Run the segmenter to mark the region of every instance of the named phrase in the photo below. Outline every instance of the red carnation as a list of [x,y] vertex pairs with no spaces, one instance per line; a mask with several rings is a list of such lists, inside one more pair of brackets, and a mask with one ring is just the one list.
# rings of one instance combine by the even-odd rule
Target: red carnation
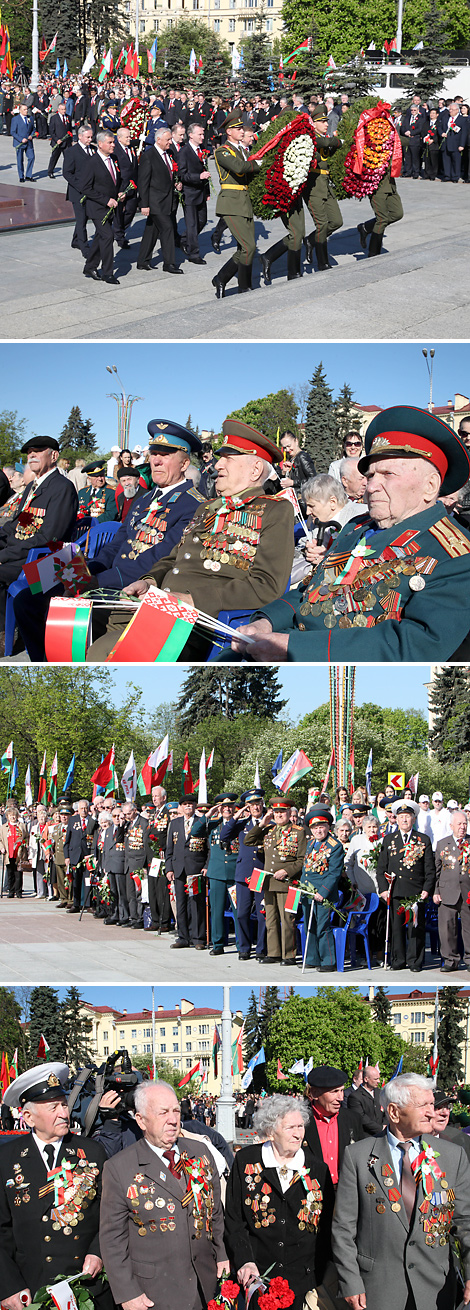
[[259,1310],[278,1310],[278,1306],[279,1304],[277,1298],[269,1292],[259,1295],[258,1302]]
[[213,1299],[209,1301],[207,1308],[207,1310],[220,1310],[220,1308],[217,1301]]
[[222,1283],[220,1289],[221,1295],[226,1299],[232,1301],[236,1300],[239,1296],[240,1288],[238,1284],[228,1278],[227,1280]]
[[287,1307],[291,1305],[295,1298],[294,1292],[290,1289],[288,1281],[280,1276],[270,1280],[270,1292],[277,1297],[279,1307]]

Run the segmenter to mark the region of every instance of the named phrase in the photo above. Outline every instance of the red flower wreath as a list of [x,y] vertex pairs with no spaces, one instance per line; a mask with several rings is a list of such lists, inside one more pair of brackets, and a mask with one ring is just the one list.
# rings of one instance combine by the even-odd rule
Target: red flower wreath
[[391,177],[399,176],[401,170],[402,154],[400,139],[390,116],[390,105],[380,101],[376,106],[366,110],[361,114],[354,136],[353,143],[346,157],[344,167],[344,189],[348,195],[361,199],[366,196],[374,194],[391,164]]
[[[258,159],[272,149],[277,147],[273,161],[267,170],[266,177],[265,190],[262,203],[267,206],[273,206],[282,211],[288,211],[296,198],[302,194],[308,179],[308,172],[301,184],[293,190],[286,177],[284,171],[284,157],[290,145],[298,138],[302,136],[307,136],[311,138],[314,148],[311,164],[313,166],[315,157],[316,137],[314,127],[308,114],[302,114],[283,128],[279,134],[268,142],[265,147],[251,155],[250,159]],[[270,1306],[263,1309],[270,1310]]]

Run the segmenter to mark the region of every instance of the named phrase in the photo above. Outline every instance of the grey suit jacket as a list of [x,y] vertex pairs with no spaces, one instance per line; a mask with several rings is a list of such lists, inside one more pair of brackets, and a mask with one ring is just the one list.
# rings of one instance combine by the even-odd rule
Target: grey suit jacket
[[[419,1207],[423,1197],[421,1184],[410,1228],[403,1203],[399,1212],[392,1212],[388,1191],[383,1182],[382,1167],[393,1162],[385,1137],[364,1140],[346,1148],[337,1191],[332,1233],[333,1256],[338,1270],[340,1296],[350,1296],[366,1292],[367,1310],[405,1310],[410,1284],[417,1310],[450,1310],[455,1304],[455,1276],[454,1258],[448,1242],[441,1246],[438,1237],[434,1246],[426,1245]],[[470,1167],[463,1150],[452,1142],[426,1135],[425,1139],[439,1154],[438,1163],[455,1195],[453,1226],[460,1244],[465,1278],[470,1278]],[[385,1212],[377,1211],[377,1204],[385,1204]]]
[[456,838],[452,835],[441,839],[436,844],[435,854],[436,874],[435,892],[439,892],[443,904],[449,907],[457,907],[463,892],[463,887],[467,882],[466,876],[462,872],[462,867]]
[[206,1229],[206,1213],[204,1208],[202,1231],[198,1225],[193,1203],[181,1205],[187,1186],[186,1180],[175,1177],[143,1138],[113,1157],[104,1165],[100,1233],[100,1247],[115,1303],[119,1304],[145,1293],[154,1302],[156,1309],[182,1310],[182,1306],[192,1308],[198,1301],[198,1279],[207,1301],[215,1295],[217,1280],[216,1262],[226,1259],[223,1238],[224,1223],[217,1168],[209,1150],[180,1137],[178,1147],[189,1157],[205,1161],[210,1171],[213,1198],[212,1237]]

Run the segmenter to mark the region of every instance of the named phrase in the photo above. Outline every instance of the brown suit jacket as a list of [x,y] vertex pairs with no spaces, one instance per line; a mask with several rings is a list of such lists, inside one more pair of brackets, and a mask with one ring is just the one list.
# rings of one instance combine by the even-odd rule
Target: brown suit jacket
[[[190,1158],[203,1160],[209,1166],[213,1198],[212,1235],[206,1229],[206,1216],[204,1208],[202,1232],[198,1228],[193,1202],[183,1207],[182,1200],[187,1189],[186,1178],[176,1179],[143,1137],[133,1145],[108,1160],[104,1168],[100,1231],[100,1248],[114,1299],[117,1305],[145,1293],[158,1306],[164,1306],[166,1310],[180,1310],[183,1305],[190,1308],[198,1303],[198,1281],[207,1302],[215,1295],[217,1280],[216,1263],[226,1258],[223,1237],[224,1223],[217,1170],[209,1149],[180,1138],[177,1146]],[[153,1209],[144,1209],[151,1201]]]

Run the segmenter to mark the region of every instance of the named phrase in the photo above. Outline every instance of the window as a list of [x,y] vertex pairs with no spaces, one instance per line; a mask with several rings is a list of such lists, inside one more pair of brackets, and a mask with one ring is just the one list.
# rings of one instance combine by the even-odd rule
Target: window
[[120,1037],[120,1041],[124,1041],[125,1039],[125,1030],[120,1030],[119,1037]]
[[392,1020],[395,1025],[401,1025],[401,1017],[402,1019],[401,1012],[400,1014],[396,1014],[392,1016]]
[[410,1036],[411,1043],[417,1044],[425,1042],[425,1031],[413,1031]]
[[202,1059],[202,1064],[204,1068],[208,1068],[210,1064],[210,1056],[203,1056]]
[[186,1061],[186,1067],[187,1069],[191,1068],[192,1063],[192,1059],[191,1058],[187,1058]]
[[[199,1027],[199,1034],[201,1035],[208,1034],[209,1032],[209,1025],[207,1024],[200,1024]],[[215,7],[221,7],[219,6],[221,5],[217,4],[217,0],[215,0]]]
[[108,1046],[104,1046],[104,1053],[105,1055],[109,1055],[109,1048]]
[[191,1036],[191,1027],[192,1026],[188,1025],[186,1027],[186,1034],[187,1036]]
[[139,28],[140,32],[144,33],[145,31],[145,20],[141,20],[139,23]]
[[204,1040],[199,1043],[200,1050],[208,1050],[209,1046],[209,1045],[208,1041],[204,1041]]
[[229,32],[234,32],[235,30],[235,19],[231,18],[233,19],[229,19]]
[[192,1050],[192,1046],[191,1042],[186,1042],[185,1048],[187,1052]]
[[422,1012],[412,1012],[411,1017],[411,1023],[418,1024],[423,1024],[426,1020],[426,1015]]
[[132,1045],[132,1046],[131,1050],[132,1054],[137,1054],[137,1045]]
[[268,18],[267,20],[266,18],[266,31],[268,32],[272,32],[273,30],[273,20],[272,18]]
[[[220,19],[216,19],[215,21],[214,19],[214,30],[216,33],[220,33],[221,27],[221,21]],[[217,0],[215,0],[215,4],[217,4]]]
[[[161,1027],[159,1031],[160,1031],[160,1035],[161,1037],[165,1037],[166,1033],[166,1031],[164,1027]],[[150,1030],[149,1031],[148,1035],[151,1035]]]
[[172,1030],[172,1033],[173,1037],[177,1037],[178,1035],[178,1026],[174,1026]]
[[135,1029],[133,1029],[131,1033],[131,1037],[134,1038],[138,1037],[137,1036],[137,1030]]
[[107,1030],[103,1032],[103,1037],[104,1041],[107,1041],[108,1039],[108,1032]]
[[245,32],[252,32],[254,29],[254,21],[252,20],[244,20],[244,28]]
[[162,1043],[160,1046],[160,1051],[162,1054],[166,1053],[166,1043]]
[[179,1064],[179,1061],[174,1059],[173,1062],[173,1066],[174,1068],[178,1068]]
[[179,1047],[177,1042],[175,1043],[174,1041],[173,1046],[173,1050],[174,1052],[178,1052]]
[[144,1044],[143,1049],[145,1053],[151,1053],[152,1048],[150,1043],[146,1043],[148,1044]]

